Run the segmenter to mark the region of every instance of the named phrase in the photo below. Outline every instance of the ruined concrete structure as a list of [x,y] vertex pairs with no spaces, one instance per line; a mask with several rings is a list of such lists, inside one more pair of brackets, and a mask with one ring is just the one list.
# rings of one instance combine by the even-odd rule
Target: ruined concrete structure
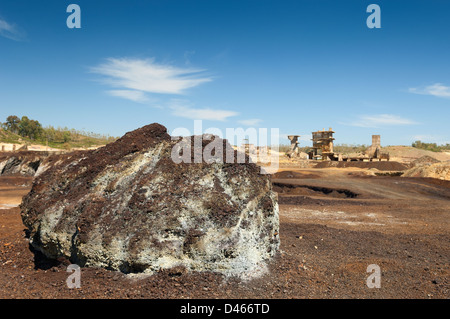
[[313,144],[312,149],[313,149],[310,155],[311,159],[318,159],[319,157],[323,160],[332,159],[334,154],[333,145],[334,138],[333,137],[334,132],[331,127],[327,131],[324,129],[321,131],[312,132],[312,138]]
[[380,140],[380,135],[372,135],[372,146],[376,146],[381,147]]
[[372,135],[372,145],[363,153],[366,155],[373,158],[377,158],[380,154],[381,152],[380,135]]
[[241,145],[238,149],[239,151],[244,153],[248,155],[253,155],[257,153],[257,150],[254,144],[249,143],[249,141],[248,139],[244,139],[243,143]]
[[1,147],[1,151],[3,152],[7,152],[16,151],[18,149],[17,146],[21,147],[20,146],[22,145],[18,144],[19,145],[8,143],[0,143]]
[[383,160],[381,159],[389,160],[389,153],[381,153],[380,135],[372,135],[372,144],[362,155],[354,157],[349,157],[345,155],[338,153],[334,153],[333,145],[335,138],[333,138],[333,133],[336,133],[330,127],[328,131],[324,129],[321,131],[312,132],[312,139],[313,143],[312,150],[308,154],[310,159],[316,160],[319,159],[323,160],[340,161],[373,161],[374,159]]
[[381,146],[380,139],[381,141],[380,135],[372,135],[372,144],[364,153],[365,156],[369,158],[370,162],[374,159],[378,159],[380,161],[383,159],[389,160],[389,154],[387,153],[381,153]]
[[254,144],[245,143],[240,146],[239,151],[244,153],[248,155],[252,154],[256,154],[256,148]]
[[291,142],[291,148],[289,152],[287,153],[288,157],[290,157],[291,158],[299,155],[299,151],[298,144],[299,144],[298,139],[300,136],[301,135],[288,135],[288,138]]

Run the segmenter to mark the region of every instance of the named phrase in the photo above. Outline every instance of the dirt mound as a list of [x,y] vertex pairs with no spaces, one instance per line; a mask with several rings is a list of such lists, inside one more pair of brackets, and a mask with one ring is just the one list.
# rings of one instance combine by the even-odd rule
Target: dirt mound
[[354,198],[360,195],[346,189],[337,189],[325,187],[321,187],[308,185],[289,184],[285,183],[279,183],[275,182],[273,185],[273,190],[279,194],[286,195],[300,195],[317,196],[321,196],[325,195],[330,197],[341,198]]
[[339,162],[333,161],[324,161],[319,163],[313,168],[323,168],[334,167],[339,168],[354,167],[368,169],[373,168],[377,169],[381,171],[402,171],[406,170],[411,166],[397,162],[389,161],[364,162],[360,161],[349,161],[351,162],[343,161]]
[[[217,145],[230,145],[218,138],[205,137],[197,147],[194,140],[199,136],[173,141],[161,124],[151,124],[129,133],[114,142],[96,150],[78,152],[57,160],[45,171],[37,176],[30,192],[24,199],[21,206],[23,222],[30,231],[30,244],[51,259],[66,259],[81,266],[102,267],[127,273],[152,272],[179,266],[192,270],[221,272],[226,274],[251,275],[264,268],[264,261],[275,254],[279,247],[278,226],[278,206],[275,193],[271,189],[270,176],[260,174],[260,168],[253,163],[227,163],[203,160],[193,163],[177,162],[173,156],[182,148],[185,159],[196,159],[197,155],[205,154],[212,140]],[[219,159],[225,157],[225,153],[215,152]],[[235,161],[239,154],[232,150]]]
[[314,178],[318,178],[319,176],[315,174],[311,174],[302,172],[286,171],[281,171],[283,172],[278,172],[274,174],[273,173],[273,178],[278,179],[292,179],[290,178],[299,179]]
[[450,180],[450,160],[445,162],[440,162],[432,164],[430,163],[421,164],[417,165],[406,171],[404,173],[401,177],[427,177],[439,179],[444,180]]
[[412,161],[411,164],[415,165],[415,166],[423,164],[432,164],[440,162],[440,161],[434,158],[427,155],[425,155],[416,160]]

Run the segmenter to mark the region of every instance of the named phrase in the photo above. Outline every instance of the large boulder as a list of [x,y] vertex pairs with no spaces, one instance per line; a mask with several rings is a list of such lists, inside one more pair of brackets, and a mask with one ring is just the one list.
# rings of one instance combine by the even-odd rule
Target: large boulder
[[[115,142],[93,151],[81,151],[61,158],[36,177],[31,191],[24,197],[21,207],[22,220],[29,231],[31,245],[48,257],[56,259],[65,258],[81,266],[102,267],[127,273],[151,273],[160,269],[183,266],[189,270],[200,271],[213,271],[233,275],[252,275],[265,268],[265,262],[275,255],[279,247],[279,226],[277,198],[271,187],[270,177],[260,173],[260,168],[246,159],[245,163],[225,163],[219,160],[199,163],[178,163],[173,160],[174,147],[179,147],[179,140],[172,139],[167,133],[166,128],[158,124],[152,124],[128,133]],[[229,146],[225,140],[214,137],[214,141]],[[200,146],[202,152],[208,144],[205,139]]]

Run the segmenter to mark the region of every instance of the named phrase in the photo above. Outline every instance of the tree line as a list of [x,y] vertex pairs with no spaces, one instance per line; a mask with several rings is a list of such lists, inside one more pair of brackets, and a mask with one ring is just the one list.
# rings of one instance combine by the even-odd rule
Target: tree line
[[52,126],[43,127],[39,121],[31,119],[26,116],[19,117],[15,115],[9,115],[4,123],[1,123],[1,127],[5,130],[23,137],[36,141],[46,142],[54,144],[73,142],[79,141],[82,137],[87,137],[99,140],[105,143],[115,140],[115,138],[109,136],[98,134],[91,132],[86,132],[68,128],[66,127],[62,128],[60,127],[56,128]]
[[420,140],[412,143],[412,147],[431,151],[436,152],[450,150],[450,144],[448,143],[440,145],[439,145],[436,143],[429,143],[421,142]]

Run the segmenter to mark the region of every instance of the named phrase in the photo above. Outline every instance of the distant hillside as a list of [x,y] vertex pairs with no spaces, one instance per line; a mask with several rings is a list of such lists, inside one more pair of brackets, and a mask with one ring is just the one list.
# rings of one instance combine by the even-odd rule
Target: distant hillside
[[0,142],[7,143],[31,145],[41,145],[52,148],[61,149],[88,148],[102,146],[107,144],[116,140],[117,138],[98,134],[91,132],[86,132],[73,129],[49,126],[43,127],[39,121],[24,115],[21,118],[15,115],[9,115],[4,123],[0,123]]
[[[26,145],[40,145],[65,150],[80,148],[88,148],[102,146],[114,141],[117,138],[72,130],[58,129],[48,128],[44,130],[54,130],[54,135],[52,139],[43,136],[36,139],[32,139],[28,137],[24,137],[12,132],[0,128],[0,143],[6,143]],[[61,134],[61,137],[57,136]]]
[[386,152],[390,154],[391,160],[402,162],[410,162],[425,156],[428,156],[435,159],[439,161],[446,161],[450,160],[450,152],[447,151],[437,152],[421,149],[409,146],[389,146],[387,147],[382,147],[382,152]]

